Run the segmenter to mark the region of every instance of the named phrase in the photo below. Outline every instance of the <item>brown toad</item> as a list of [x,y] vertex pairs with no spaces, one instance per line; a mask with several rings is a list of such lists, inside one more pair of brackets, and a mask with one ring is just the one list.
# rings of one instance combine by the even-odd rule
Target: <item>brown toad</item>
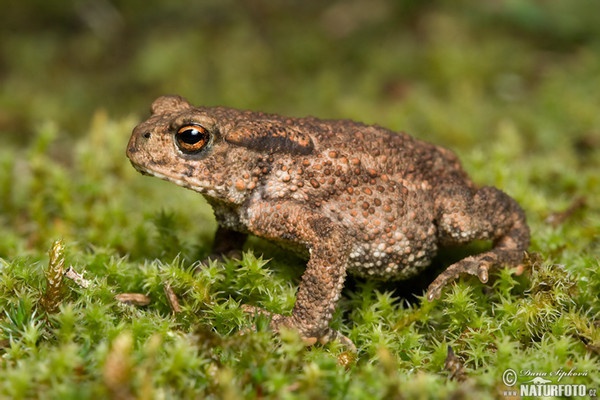
[[448,150],[387,129],[346,120],[321,120],[314,118],[292,118],[220,107],[194,107],[179,96],[163,96],[153,102],[151,118],[135,127],[127,149],[127,155],[136,169],[201,193],[212,206],[219,226],[215,240],[216,250],[222,252],[239,245],[248,233],[273,241],[306,256],[308,263],[300,284],[294,309],[290,316],[272,315],[273,328],[284,326],[296,328],[308,343],[336,338],[349,341],[328,326],[348,273],[386,280],[407,279],[428,266],[440,246],[461,244],[480,239],[493,241],[491,250],[464,259],[450,266],[430,284],[427,294],[429,300],[438,297],[444,285],[463,274],[477,275],[482,282],[486,282],[490,268],[519,265],[529,244],[529,231],[523,211],[513,199],[494,187],[476,187],[462,169],[456,156]]

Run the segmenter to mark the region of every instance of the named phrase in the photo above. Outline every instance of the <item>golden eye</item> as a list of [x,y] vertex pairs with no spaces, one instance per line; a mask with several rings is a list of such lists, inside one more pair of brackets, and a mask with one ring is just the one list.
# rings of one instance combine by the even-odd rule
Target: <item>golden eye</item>
[[187,125],[180,128],[175,135],[177,144],[181,151],[188,154],[195,154],[202,150],[207,144],[209,140],[209,134],[207,130],[200,125]]

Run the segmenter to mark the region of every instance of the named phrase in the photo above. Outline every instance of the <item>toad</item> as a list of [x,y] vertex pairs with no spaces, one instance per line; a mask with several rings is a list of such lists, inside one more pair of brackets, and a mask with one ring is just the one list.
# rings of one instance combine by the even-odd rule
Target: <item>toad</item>
[[[315,118],[294,118],[222,107],[194,107],[180,96],[163,96],[153,102],[149,118],[135,127],[127,148],[127,156],[137,170],[201,193],[212,207],[218,224],[214,251],[223,253],[239,247],[248,233],[269,240],[308,258],[308,262],[299,284],[296,301],[291,315],[271,314],[271,325],[274,330],[284,327],[296,329],[308,344],[338,339],[351,345],[349,340],[328,326],[341,293],[347,273],[382,280],[403,280],[419,273],[430,264],[440,247],[465,244],[475,240],[488,240],[493,244],[488,251],[469,256],[449,266],[427,287],[428,300],[439,297],[443,287],[463,274],[475,275],[485,283],[492,268],[519,266],[529,243],[529,231],[523,211],[516,201],[495,187],[475,185],[463,170],[457,157],[450,150],[377,126],[371,126],[348,120],[323,120]],[[264,313],[258,308],[249,306],[245,309],[252,313]]]

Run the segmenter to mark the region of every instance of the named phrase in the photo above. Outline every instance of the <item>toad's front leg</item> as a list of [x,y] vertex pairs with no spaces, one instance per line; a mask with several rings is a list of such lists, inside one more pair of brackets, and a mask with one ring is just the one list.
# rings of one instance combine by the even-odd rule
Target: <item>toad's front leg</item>
[[[345,279],[349,245],[342,232],[330,220],[294,203],[284,202],[271,205],[260,204],[248,208],[247,224],[250,231],[258,236],[278,242],[283,241],[306,247],[310,255],[306,270],[301,279],[294,308],[290,316],[272,315],[271,326],[276,330],[283,326],[297,329],[308,344],[323,343],[333,339],[338,339],[350,347],[354,347],[351,341],[329,327],[329,323],[341,294]],[[261,311],[253,307],[246,307],[248,311],[256,313]]]

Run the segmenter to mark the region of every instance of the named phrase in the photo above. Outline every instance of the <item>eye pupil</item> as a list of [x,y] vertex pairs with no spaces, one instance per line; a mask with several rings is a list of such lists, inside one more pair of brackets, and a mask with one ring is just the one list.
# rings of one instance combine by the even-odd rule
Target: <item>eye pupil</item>
[[187,144],[188,144],[192,145],[197,143],[201,140],[203,136],[199,130],[195,128],[190,128],[180,132],[179,136],[180,140]]
[[181,151],[190,154],[196,153],[202,150],[208,142],[209,138],[209,133],[205,128],[199,125],[186,125],[179,129],[176,134],[176,142]]

